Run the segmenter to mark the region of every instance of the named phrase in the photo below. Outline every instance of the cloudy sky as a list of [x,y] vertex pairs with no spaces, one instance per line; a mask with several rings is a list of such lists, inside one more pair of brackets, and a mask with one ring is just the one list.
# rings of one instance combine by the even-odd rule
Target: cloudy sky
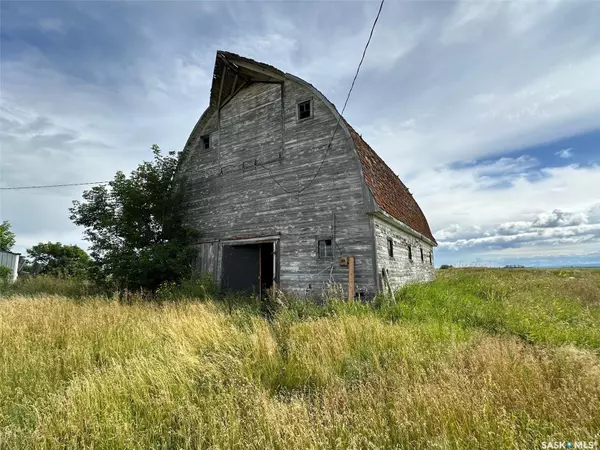
[[[423,209],[440,244],[436,252],[436,264],[520,264],[536,266],[600,264],[600,1],[395,1],[387,1],[345,114],[349,121],[403,179]],[[154,142],[166,150],[181,150],[194,124],[206,107],[216,49],[228,50],[272,65],[310,81],[338,106],[344,101],[378,7],[378,2],[194,2],[138,1],[124,4],[112,1],[77,2],[1,1],[0,103],[1,187],[110,180],[117,170],[129,171],[149,155]],[[82,187],[0,191],[0,220],[10,220],[17,237],[16,252],[47,240],[83,245],[81,230],[70,223],[67,212],[72,200],[81,197]]]

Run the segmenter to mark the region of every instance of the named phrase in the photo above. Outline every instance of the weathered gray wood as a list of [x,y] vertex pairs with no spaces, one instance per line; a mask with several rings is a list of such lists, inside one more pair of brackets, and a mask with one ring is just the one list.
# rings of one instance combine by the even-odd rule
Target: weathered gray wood
[[283,81],[283,77],[278,74],[274,72],[243,61],[237,60],[235,63],[237,66],[245,68],[251,71],[279,81]]
[[[313,290],[321,289],[329,279],[347,286],[348,269],[331,260],[318,260],[315,236],[333,236],[333,213],[337,215],[336,243],[344,254],[356,256],[356,284],[371,294],[375,289],[372,267],[372,240],[368,216],[364,212],[362,184],[356,167],[352,144],[343,133],[337,132],[328,156],[318,177],[301,195],[287,194],[278,186],[274,179],[289,191],[296,191],[307,184],[317,170],[336,123],[327,105],[315,97],[311,90],[287,78],[283,87],[275,84],[254,84],[244,88],[220,110],[218,131],[211,116],[198,129],[200,135],[210,132],[214,144],[210,150],[202,150],[198,144],[191,150],[182,166],[189,195],[188,220],[201,231],[204,239],[217,241],[224,237],[274,234],[281,233],[279,248],[281,289],[304,293],[310,284]],[[308,98],[313,98],[313,117],[302,121],[296,120],[296,103]],[[216,259],[216,280],[220,280],[220,254],[204,253],[203,257]],[[206,270],[211,265],[203,262],[202,269]],[[264,166],[254,164],[271,161]],[[280,160],[280,153],[286,156]]]
[[[348,289],[348,266],[339,266],[339,256],[354,256],[355,283],[359,292],[371,297],[380,287],[378,271],[383,267],[389,268],[390,283],[395,287],[410,279],[429,279],[434,270],[423,266],[420,273],[407,267],[399,260],[395,266],[387,260],[386,236],[391,234],[403,240],[403,231],[365,212],[373,211],[373,201],[365,184],[353,142],[343,125],[338,125],[338,116],[332,106],[311,86],[292,76],[286,76],[283,84],[253,83],[239,88],[232,97],[227,98],[214,114],[205,114],[190,138],[180,168],[185,180],[188,197],[186,221],[201,231],[203,244],[199,244],[199,270],[211,273],[217,283],[221,278],[223,240],[240,237],[277,235],[278,283],[281,289],[302,294],[309,292],[319,293],[329,282],[340,283],[344,290]],[[334,239],[334,258],[318,259],[316,241],[320,236]],[[308,99],[313,102],[313,116],[307,119],[297,120],[297,103]],[[318,176],[301,194],[295,193],[308,185],[319,167],[336,126],[340,126]],[[211,149],[205,150],[199,145],[198,137],[205,134],[211,134]]]
[[[379,271],[385,271],[384,282],[389,283],[391,289],[394,290],[409,282],[422,281],[432,281],[435,275],[433,261],[433,247],[424,241],[377,217],[374,217],[376,258]],[[388,255],[388,237],[393,240],[393,258]],[[409,258],[408,245],[412,247],[412,262]],[[420,249],[423,249],[424,261],[421,260]],[[428,254],[432,255],[431,263]]]

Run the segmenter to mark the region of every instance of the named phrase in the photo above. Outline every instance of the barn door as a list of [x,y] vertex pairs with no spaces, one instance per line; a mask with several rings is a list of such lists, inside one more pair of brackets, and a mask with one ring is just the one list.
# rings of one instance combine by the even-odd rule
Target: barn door
[[223,248],[223,268],[222,285],[223,289],[238,292],[247,292],[258,291],[259,286],[260,254],[260,246],[256,245],[225,245]]

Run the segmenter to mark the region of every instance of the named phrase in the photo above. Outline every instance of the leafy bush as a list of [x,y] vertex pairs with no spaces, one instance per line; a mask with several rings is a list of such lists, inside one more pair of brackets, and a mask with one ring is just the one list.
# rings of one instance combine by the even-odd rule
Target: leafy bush
[[204,274],[197,278],[191,278],[185,279],[177,283],[173,281],[162,283],[156,291],[156,299],[160,301],[172,301],[184,298],[191,299],[205,299],[212,298],[217,294],[218,290],[210,274]]
[[87,277],[91,262],[89,257],[85,251],[76,245],[64,245],[59,242],[49,242],[45,243],[40,243],[27,250],[28,255],[31,260],[34,267],[39,267],[39,273],[61,278],[76,277],[80,278]]
[[10,270],[10,268],[4,266],[0,266],[0,293],[4,293],[10,290],[11,285],[12,281],[12,270]]
[[70,210],[73,223],[85,227],[84,236],[90,243],[90,253],[94,261],[89,273],[97,283],[121,292],[154,291],[164,284],[178,283],[191,275],[191,261],[195,252],[196,232],[184,225],[183,215],[185,206],[184,189],[180,188],[183,179],[177,175],[178,156],[174,151],[162,156],[159,146],[153,145],[153,161],[141,163],[128,177],[120,171],[108,185],[101,185],[84,192],[82,201],[74,201]]
[[13,276],[12,270],[8,267],[4,266],[0,266],[0,283],[6,285],[10,283],[12,279],[12,274]]
[[0,251],[10,251],[13,246],[14,246],[16,241],[15,234],[10,230],[11,226],[8,221],[3,221],[0,225]]

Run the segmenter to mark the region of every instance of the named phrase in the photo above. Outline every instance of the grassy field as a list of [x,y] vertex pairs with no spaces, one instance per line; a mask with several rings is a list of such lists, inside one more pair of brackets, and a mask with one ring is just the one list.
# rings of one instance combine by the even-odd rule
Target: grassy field
[[0,449],[50,448],[212,448],[299,449],[310,448],[420,448],[459,449],[540,448],[543,441],[597,441],[600,446],[600,270],[520,270],[454,269],[439,272],[435,284],[410,286],[398,292],[395,299],[380,298],[372,305],[331,300],[324,306],[292,301],[268,322],[250,302],[236,305],[231,316],[219,301],[126,305],[104,299],[76,299],[32,293],[0,299]]

